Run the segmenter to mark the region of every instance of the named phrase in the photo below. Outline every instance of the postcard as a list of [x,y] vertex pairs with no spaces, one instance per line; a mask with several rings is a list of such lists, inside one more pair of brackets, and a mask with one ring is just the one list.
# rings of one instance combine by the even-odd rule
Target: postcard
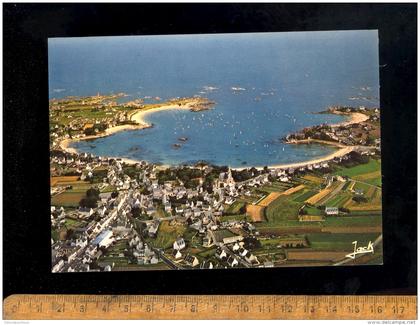
[[80,272],[249,268],[378,265],[382,264],[382,199],[378,32],[374,30],[335,31],[99,37],[53,38],[48,39],[52,272]]

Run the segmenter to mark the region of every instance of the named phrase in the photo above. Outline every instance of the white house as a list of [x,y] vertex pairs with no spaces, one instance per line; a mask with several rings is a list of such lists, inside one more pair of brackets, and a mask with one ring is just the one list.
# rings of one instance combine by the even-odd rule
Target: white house
[[199,260],[194,256],[188,254],[188,255],[185,256],[184,261],[189,265],[193,267],[197,266],[198,264],[199,266]]
[[178,250],[178,251],[184,249],[186,245],[184,239],[180,237],[181,238],[177,238],[173,244],[173,249]]
[[175,250],[173,254],[176,260],[178,260],[182,258],[182,254],[179,250]]
[[239,264],[237,259],[235,257],[231,256],[230,256],[227,261],[227,264],[228,262],[229,266],[234,267],[238,265]]
[[338,215],[339,213],[339,211],[338,207],[325,207],[325,214],[328,215]]

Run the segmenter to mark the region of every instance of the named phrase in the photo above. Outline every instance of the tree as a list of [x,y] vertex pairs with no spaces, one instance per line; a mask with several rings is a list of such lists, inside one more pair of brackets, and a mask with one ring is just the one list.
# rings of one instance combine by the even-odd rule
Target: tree
[[87,127],[84,131],[85,135],[88,136],[92,135],[96,135],[95,129],[92,127],[88,128]]
[[79,206],[85,208],[96,208],[97,206],[97,200],[93,197],[83,197],[79,202]]
[[86,197],[90,197],[99,199],[99,194],[100,194],[99,190],[94,188],[91,188],[86,191]]
[[299,211],[299,214],[302,215],[307,215],[308,213],[306,209],[303,209]]
[[86,196],[81,199],[79,203],[80,208],[81,207],[88,208],[95,208],[97,207],[97,203],[96,202],[100,199],[99,194],[100,193],[98,189],[92,188],[91,188],[86,191]]
[[138,218],[139,217],[141,213],[141,209],[138,207],[133,207],[131,210],[131,212],[134,218]]
[[366,145],[370,146],[375,144],[375,137],[369,134],[366,140]]
[[247,237],[243,240],[244,242],[244,247],[247,249],[257,249],[261,247],[261,243],[256,238],[252,237]]

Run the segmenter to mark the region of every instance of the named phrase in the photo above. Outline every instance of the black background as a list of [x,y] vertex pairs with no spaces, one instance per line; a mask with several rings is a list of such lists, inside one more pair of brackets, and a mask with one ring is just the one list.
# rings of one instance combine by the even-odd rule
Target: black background
[[[14,293],[145,294],[332,294],[415,294],[417,285],[417,81],[417,8],[415,4],[180,4],[3,4],[3,70],[4,103],[3,113],[4,165],[3,176],[3,235],[4,297]],[[344,30],[348,29],[378,29],[380,40],[380,65],[387,65],[380,69],[382,122],[383,209],[384,213],[384,266],[373,266],[261,269],[211,270],[51,274],[50,227],[47,41],[47,37],[156,34],[328,30]]]

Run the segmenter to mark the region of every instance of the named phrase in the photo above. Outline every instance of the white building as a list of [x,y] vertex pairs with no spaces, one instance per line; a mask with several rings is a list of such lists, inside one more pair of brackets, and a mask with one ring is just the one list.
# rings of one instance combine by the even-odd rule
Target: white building
[[339,210],[338,207],[326,207],[325,210],[325,214],[328,215],[337,215],[339,214]]
[[177,251],[184,249],[186,245],[184,239],[182,238],[177,238],[173,244],[173,249],[175,250],[179,250]]

